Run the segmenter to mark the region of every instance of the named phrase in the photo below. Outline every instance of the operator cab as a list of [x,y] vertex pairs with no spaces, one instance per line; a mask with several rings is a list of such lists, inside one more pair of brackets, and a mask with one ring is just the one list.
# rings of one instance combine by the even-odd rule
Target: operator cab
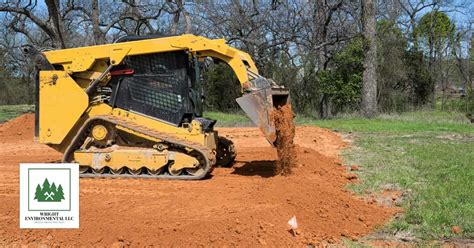
[[125,59],[122,65],[116,67],[111,71],[112,77],[110,84],[112,88],[111,106],[116,107],[150,116],[176,125],[187,121],[189,122],[195,117],[200,117],[202,114],[201,100],[198,96],[197,81],[198,78],[192,60],[186,52],[182,51],[135,56],[131,56]]
[[[120,66],[116,66],[111,70],[112,78],[110,82],[112,89],[111,99],[109,103],[112,107],[116,107],[152,117],[178,126],[184,123],[190,123],[193,119],[201,117],[203,113],[201,91],[199,81],[200,77],[199,62],[188,51],[175,51],[173,52],[167,52],[151,54],[132,56],[127,57]],[[126,36],[118,39],[115,43],[167,37],[163,35],[147,35],[145,36]]]

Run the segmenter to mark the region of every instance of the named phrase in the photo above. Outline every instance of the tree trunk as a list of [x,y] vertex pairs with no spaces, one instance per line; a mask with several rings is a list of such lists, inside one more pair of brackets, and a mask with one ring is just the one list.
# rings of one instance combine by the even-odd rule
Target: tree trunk
[[53,42],[55,46],[63,49],[66,48],[66,45],[63,34],[64,30],[63,21],[60,15],[60,7],[59,0],[45,0],[45,2],[47,6],[49,16],[52,20],[55,33],[54,37]]
[[[314,21],[314,35],[312,38],[315,47],[328,41],[328,27],[332,18],[333,13],[342,5],[342,1],[336,3],[335,5],[331,6],[328,5],[327,1],[321,0],[315,0],[314,3],[313,17]],[[332,117],[332,101],[330,96],[323,93],[319,102],[319,112],[320,118],[325,119]],[[327,45],[315,50],[317,60],[315,64],[316,65],[315,72],[323,71],[327,70],[328,62],[328,50]]]
[[[314,28],[315,32],[314,32],[312,40],[313,40],[315,46],[326,42],[327,34],[327,30],[324,26],[326,16],[325,9],[325,0],[315,0],[314,3],[314,11],[313,15],[314,23]],[[328,113],[328,106],[330,102],[329,96],[323,93],[320,98],[319,105],[319,114],[320,118],[325,119],[329,117],[330,113]],[[319,72],[326,69],[324,67],[326,58],[325,55],[325,49],[318,49],[315,51],[316,55],[316,61],[315,65],[316,65],[315,71]]]
[[410,15],[410,21],[412,28],[412,33],[411,33],[413,45],[413,51],[417,52],[418,50],[418,35],[416,29],[416,22],[415,15]]
[[180,12],[182,13],[185,19],[186,26],[185,31],[186,34],[191,34],[192,32],[192,22],[191,17],[187,11],[186,10],[184,6],[184,4],[182,0],[180,0],[176,1],[177,4]]
[[361,11],[363,27],[363,33],[367,47],[367,52],[364,59],[364,66],[363,79],[362,92],[361,113],[366,117],[370,118],[375,116],[377,109],[377,101],[376,97],[377,91],[376,68],[376,57],[377,57],[375,37],[376,33],[375,12],[374,0],[362,0],[361,7]]
[[100,17],[99,0],[92,0],[92,14],[91,18],[92,24],[92,28],[94,39],[94,45],[98,45],[106,43],[105,34],[101,31],[100,26]]
[[436,91],[437,73],[433,70],[435,70],[435,62],[437,62],[438,53],[437,55],[437,53],[439,50],[435,43],[435,37],[433,24],[437,20],[433,20],[434,12],[435,11],[431,11],[430,31],[429,44],[429,57],[430,55],[429,62],[430,81],[431,93],[431,105],[432,109],[436,109]]

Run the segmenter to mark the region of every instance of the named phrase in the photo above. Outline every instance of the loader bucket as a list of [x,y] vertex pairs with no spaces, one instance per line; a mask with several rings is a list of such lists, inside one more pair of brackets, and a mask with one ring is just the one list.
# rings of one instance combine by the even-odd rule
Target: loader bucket
[[251,91],[236,99],[236,100],[239,105],[251,120],[264,134],[269,143],[273,145],[276,139],[276,132],[272,114],[273,109],[285,105],[289,102],[289,93],[288,89],[278,86],[272,86],[266,79],[258,78],[259,82],[254,84],[256,87]]

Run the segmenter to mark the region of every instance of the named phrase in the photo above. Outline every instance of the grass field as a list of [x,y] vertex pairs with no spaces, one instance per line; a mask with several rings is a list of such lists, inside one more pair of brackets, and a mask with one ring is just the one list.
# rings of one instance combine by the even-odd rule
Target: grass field
[[[345,152],[346,163],[360,165],[361,169],[358,173],[362,183],[350,186],[355,192],[378,191],[389,185],[394,186],[407,193],[407,197],[402,204],[405,210],[405,214],[388,225],[385,230],[389,232],[404,231],[424,240],[452,238],[474,239],[474,125],[468,123],[463,114],[436,112],[415,112],[399,115],[381,116],[373,120],[351,118],[321,121],[306,121],[306,123],[344,132],[352,132],[354,139],[354,144],[352,148]],[[453,225],[462,227],[462,233],[456,235],[452,231]]]
[[0,105],[0,123],[2,123],[8,120],[16,117],[19,115],[30,112],[34,111],[34,106],[30,105]]
[[226,127],[245,126],[253,126],[249,118],[245,116],[246,115],[242,112],[230,113],[212,112],[205,112],[205,117],[208,118],[212,119],[217,120],[217,124],[215,124],[219,127]]
[[[421,111],[397,115],[383,115],[371,120],[350,116],[329,120],[317,120],[306,117],[296,117],[296,123],[307,125],[314,125],[345,133],[351,133],[354,140],[352,147],[344,152],[345,164],[358,164],[361,168],[358,172],[361,183],[348,186],[357,193],[377,192],[388,186],[396,188],[406,193],[401,206],[406,210],[403,216],[382,227],[382,232],[395,233],[402,231],[420,240],[469,239],[474,239],[474,125],[469,123],[462,113],[453,113]],[[206,117],[218,120],[218,126],[251,126],[251,121],[241,113],[229,114],[207,112]],[[20,106],[0,106],[0,122],[32,110],[32,106],[22,105]],[[452,232],[452,226],[461,226],[462,232],[458,234]]]

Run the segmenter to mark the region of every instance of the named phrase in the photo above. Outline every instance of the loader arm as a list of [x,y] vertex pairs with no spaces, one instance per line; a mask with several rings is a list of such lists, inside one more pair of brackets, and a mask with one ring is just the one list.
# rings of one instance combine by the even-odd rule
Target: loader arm
[[197,57],[209,57],[216,58],[227,63],[234,72],[241,85],[243,96],[237,99],[238,104],[250,118],[261,130],[271,144],[276,140],[276,135],[271,113],[274,107],[286,104],[288,100],[288,90],[278,86],[272,81],[260,76],[254,62],[248,54],[230,46],[222,39],[211,40],[204,37],[187,34],[186,35],[108,44],[95,46],[43,52],[47,59],[51,64],[62,69],[69,75],[88,74],[93,79],[86,91],[90,97],[91,89],[101,82],[106,83],[110,77],[106,76],[112,67],[120,64],[128,56],[132,56],[177,51],[188,51]]
[[111,65],[118,65],[128,56],[185,50],[189,51],[199,57],[210,57],[217,58],[227,63],[233,70],[242,86],[247,82],[253,78],[249,73],[258,75],[258,71],[251,57],[246,53],[227,45],[223,39],[210,40],[204,37],[186,34],[188,35],[175,36],[162,38],[134,41],[123,43],[115,43],[89,47],[84,47],[61,50],[48,51],[44,53],[51,64],[63,66],[64,70],[71,74],[91,70],[98,60],[109,60]]

